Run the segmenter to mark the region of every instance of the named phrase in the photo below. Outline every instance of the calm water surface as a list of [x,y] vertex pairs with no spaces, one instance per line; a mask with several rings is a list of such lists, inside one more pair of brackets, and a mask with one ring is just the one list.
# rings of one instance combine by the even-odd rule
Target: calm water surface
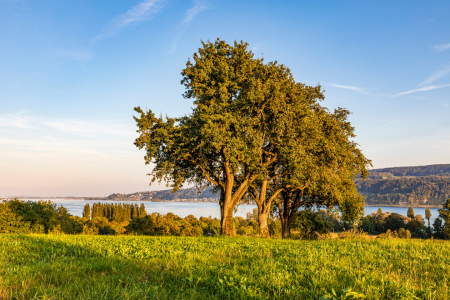
[[[52,199],[50,200],[59,206],[63,206],[68,209],[70,214],[81,217],[84,205],[88,203],[92,206],[93,203],[101,202],[108,203],[116,203],[139,204],[144,203],[147,213],[151,213],[156,212],[164,214],[171,212],[183,218],[191,214],[198,218],[202,216],[216,218],[220,218],[220,209],[218,203],[201,203],[179,202],[159,202],[137,201],[110,201],[88,200],[87,201],[79,200]],[[251,212],[257,205],[241,205],[237,207],[236,216],[246,217],[247,212]],[[403,215],[407,214],[408,207],[385,207],[381,206],[382,211],[385,212],[397,213]],[[432,215],[430,219],[432,225],[435,218],[439,215],[438,208],[430,208]],[[370,207],[365,207],[365,215],[371,214],[373,212],[377,212],[379,207],[372,206]],[[424,219],[425,217],[425,208],[420,208],[414,207],[415,214],[421,214]],[[35,199],[21,199],[24,200],[39,201]]]

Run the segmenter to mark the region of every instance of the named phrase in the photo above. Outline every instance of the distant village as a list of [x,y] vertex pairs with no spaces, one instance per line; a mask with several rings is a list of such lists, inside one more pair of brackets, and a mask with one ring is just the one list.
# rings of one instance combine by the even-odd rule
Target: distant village
[[[131,194],[114,193],[106,197],[85,197],[84,200],[129,201],[140,201],[163,202],[179,202],[212,203],[219,203],[219,199],[218,194],[214,193],[211,189],[206,189],[205,191],[201,192],[194,188],[190,188],[186,189],[182,189],[174,193],[169,190],[157,191],[153,191],[139,192]],[[247,204],[255,204],[254,202],[250,202]]]

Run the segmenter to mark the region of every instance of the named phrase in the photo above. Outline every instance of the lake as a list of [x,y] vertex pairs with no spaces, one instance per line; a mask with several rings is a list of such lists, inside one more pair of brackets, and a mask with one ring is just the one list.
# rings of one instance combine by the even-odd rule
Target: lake
[[[171,212],[178,216],[183,218],[191,214],[198,218],[202,216],[216,218],[220,219],[220,209],[218,203],[205,203],[183,202],[160,202],[138,201],[109,201],[89,200],[85,201],[81,200],[52,199],[50,200],[60,206],[64,206],[73,216],[82,216],[83,207],[87,204],[91,205],[98,202],[111,203],[116,203],[139,204],[144,203],[146,210],[148,214],[155,212],[166,214]],[[247,212],[251,212],[257,205],[241,205],[237,207],[236,216],[246,217]],[[382,211],[385,212],[397,213],[403,215],[407,214],[408,207],[385,207],[381,206]],[[365,206],[365,215],[367,215],[377,211],[379,207],[373,206]],[[432,225],[435,218],[439,215],[438,208],[430,208],[432,215],[430,219]],[[425,208],[421,207],[414,207],[415,214],[421,214],[425,220]],[[36,199],[21,199],[24,200],[39,201]]]

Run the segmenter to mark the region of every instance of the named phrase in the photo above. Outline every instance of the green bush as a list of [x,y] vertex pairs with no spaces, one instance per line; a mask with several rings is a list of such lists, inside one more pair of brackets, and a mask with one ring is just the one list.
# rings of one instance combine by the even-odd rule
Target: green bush
[[316,212],[309,210],[303,210],[298,212],[293,223],[292,224],[293,234],[290,236],[295,239],[314,240],[319,239],[320,235],[329,233],[328,229],[331,227],[331,223],[326,222],[321,216],[320,212]]
[[405,230],[404,228],[400,228],[398,231],[397,236],[398,238],[403,239],[410,239],[411,237],[411,232],[407,229]]

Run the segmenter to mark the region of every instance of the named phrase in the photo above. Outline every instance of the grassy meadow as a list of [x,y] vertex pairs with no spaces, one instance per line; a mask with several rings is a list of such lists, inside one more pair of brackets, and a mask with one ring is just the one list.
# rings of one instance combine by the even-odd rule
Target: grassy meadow
[[0,235],[0,299],[318,299],[326,295],[331,299],[348,299],[341,295],[348,288],[367,299],[450,299],[450,243],[446,241],[385,239],[365,240],[341,240],[307,241],[252,238],[202,237],[159,237],[56,235]]

